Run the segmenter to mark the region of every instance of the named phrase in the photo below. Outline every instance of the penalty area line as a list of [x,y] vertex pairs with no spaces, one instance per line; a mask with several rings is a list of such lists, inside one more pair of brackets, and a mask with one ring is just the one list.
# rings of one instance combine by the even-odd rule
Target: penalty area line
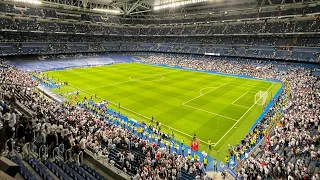
[[[234,128],[238,123],[239,122],[240,122],[245,115],[255,106],[255,103],[253,103],[253,105],[244,113],[232,127],[219,139],[219,141],[215,143],[214,147],[218,144],[219,144],[220,141]],[[268,93],[269,91],[276,83],[273,83],[267,90]]]
[[183,105],[197,110],[205,112],[211,114],[222,117],[228,119],[235,121],[239,121],[236,119],[232,118],[218,114],[208,111],[198,108],[188,105],[185,104]]
[[240,99],[249,92],[247,90],[246,92],[234,101],[231,103],[233,104]]
[[241,105],[234,103],[236,102],[248,93],[250,92],[248,91],[246,91],[246,92],[234,101],[231,103],[233,105],[245,108],[249,108],[251,107]]

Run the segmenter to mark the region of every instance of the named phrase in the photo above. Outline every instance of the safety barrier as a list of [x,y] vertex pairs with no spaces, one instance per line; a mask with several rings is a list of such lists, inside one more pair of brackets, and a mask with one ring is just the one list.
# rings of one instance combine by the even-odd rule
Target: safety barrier
[[83,162],[83,152],[81,151],[75,156],[75,160],[78,165],[82,164]]
[[65,159],[68,160],[72,157],[72,149],[70,148],[71,149],[67,149],[66,152],[65,157],[66,155]]
[[64,144],[60,144],[59,147],[59,153],[62,154],[64,153]]
[[41,157],[41,152],[44,151],[43,156],[47,157],[48,153],[48,149],[46,145],[42,145],[41,147],[40,145],[39,152],[39,157]]
[[55,158],[55,157],[60,155],[59,147],[55,147],[53,150],[52,155],[53,158]]
[[31,145],[32,145],[31,148],[32,152],[36,152],[37,150],[37,146],[35,145],[36,141],[37,140],[34,140]]
[[8,143],[11,142],[10,147],[11,145],[11,150],[15,149],[14,148],[14,143],[15,143],[13,138],[9,138],[6,142],[5,146],[5,150],[8,151],[9,151],[9,147]]

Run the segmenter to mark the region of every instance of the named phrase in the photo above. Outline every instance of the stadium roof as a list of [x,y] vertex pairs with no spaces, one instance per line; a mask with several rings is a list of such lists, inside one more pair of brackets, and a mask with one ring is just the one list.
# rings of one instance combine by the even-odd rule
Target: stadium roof
[[42,0],[43,4],[51,7],[72,10],[97,12],[108,14],[120,15],[127,18],[157,18],[170,17],[174,18],[192,15],[194,16],[208,14],[213,14],[225,13],[240,9],[251,13],[253,9],[257,9],[261,7],[278,8],[278,6],[293,5],[306,5],[310,3],[319,3],[319,0]]

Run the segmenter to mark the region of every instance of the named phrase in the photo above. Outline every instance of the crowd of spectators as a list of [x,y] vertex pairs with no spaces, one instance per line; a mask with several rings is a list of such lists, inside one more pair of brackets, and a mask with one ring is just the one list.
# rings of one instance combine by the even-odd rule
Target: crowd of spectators
[[[99,116],[92,115],[92,108],[84,101],[85,109],[67,104],[62,104],[43,99],[32,89],[38,84],[31,79],[29,75],[5,64],[0,71],[1,92],[0,113],[2,128],[1,150],[3,151],[7,140],[13,137],[14,131],[18,147],[24,136],[25,142],[35,142],[38,148],[44,144],[49,146],[49,155],[52,156],[53,148],[63,142],[66,149],[72,148],[72,152],[76,154],[87,148],[131,175],[137,178],[170,177],[174,179],[179,177],[180,173],[186,172],[200,178],[202,174],[203,164],[178,154],[170,152],[167,148],[157,146],[155,143],[151,143],[132,133],[132,129],[123,127],[127,126],[119,122],[117,126],[109,122],[118,118],[110,113],[106,116],[109,121],[105,121]],[[271,119],[266,119],[260,123],[254,131],[256,135],[267,138],[265,145],[258,147],[264,151],[246,158],[239,169],[238,176],[243,179],[250,177],[255,179],[264,178],[287,178],[292,179],[311,178],[318,179],[318,174],[313,172],[317,167],[320,153],[319,148],[319,105],[317,101],[320,91],[319,77],[313,76],[310,70],[300,67],[293,67],[285,65],[274,65],[241,61],[220,60],[175,56],[151,56],[141,61],[152,64],[162,64],[200,70],[216,71],[231,74],[239,74],[262,78],[281,80],[285,82],[286,102],[282,99],[278,104],[283,106],[282,115],[278,117],[273,133],[266,135],[264,131],[271,123]],[[231,155],[235,157],[246,147],[254,135],[249,134],[243,141],[232,149]],[[33,112],[33,116],[29,118],[15,110],[14,102],[18,102]],[[138,149],[144,156],[139,156],[133,153],[130,149]],[[116,148],[122,149],[113,157],[111,151]],[[262,68],[252,68],[260,65]],[[278,68],[282,66],[287,68]]]
[[1,34],[0,53],[4,55],[27,54],[58,54],[90,52],[108,52],[131,51],[166,52],[179,53],[198,54],[213,53],[219,56],[226,56],[247,57],[302,61],[315,62],[320,62],[319,45],[319,37],[308,38],[304,37],[263,37],[261,36],[253,37],[186,37],[182,38],[178,37],[173,37],[169,38],[165,37],[132,37],[128,38],[119,36],[86,36],[66,34],[62,35],[53,34],[49,35],[23,33],[19,34],[6,32]]
[[[65,161],[69,158],[69,151],[75,156],[86,149],[117,167],[137,180],[142,179],[178,179],[183,175],[192,178],[201,179],[208,179],[205,170],[205,165],[196,158],[192,159],[180,153],[172,152],[170,146],[156,144],[142,138],[141,136],[149,137],[145,134],[147,127],[145,124],[135,128],[135,124],[129,125],[122,122],[116,114],[111,114],[106,111],[108,104],[107,102],[100,102],[99,114],[96,108],[96,104],[92,104],[92,100],[85,99],[78,102],[79,107],[71,103],[58,103],[42,97],[34,88],[38,83],[31,79],[31,75],[18,70],[11,66],[2,64],[0,71],[0,80],[1,84],[0,89],[0,118],[2,126],[0,131],[1,135],[0,144],[1,151],[4,151],[6,146],[12,151],[12,143],[11,138],[14,138],[17,150],[28,153],[29,148],[22,146],[26,143],[35,144],[40,156],[46,155],[42,151],[41,147],[45,144],[48,148],[48,156],[53,157],[54,149],[64,143],[64,152],[63,156]],[[167,136],[154,129],[155,136],[159,141],[163,138],[169,140]],[[19,107],[23,107],[30,112],[28,117],[16,110],[19,102]],[[139,131],[140,134],[133,133]],[[137,154],[133,152],[140,152]]]
[[67,34],[53,34],[49,35],[38,33],[40,34],[19,33],[5,32],[0,33],[0,43],[26,43],[36,45],[37,43],[41,44],[46,43],[88,43],[101,42],[119,43],[123,42],[132,43],[155,43],[160,45],[163,44],[178,44],[213,45],[228,45],[245,47],[246,46],[252,46],[257,47],[261,46],[268,47],[290,47],[294,46],[303,47],[320,47],[319,41],[320,41],[319,37],[276,37],[265,37],[261,36],[249,37],[238,36],[228,37],[220,37],[216,36],[204,37],[205,36],[193,37],[193,36],[181,38],[182,37],[156,37],[158,36],[145,37],[133,36],[129,38],[122,36],[86,36]]
[[[15,17],[1,16],[0,21],[3,30],[0,36],[0,42],[12,42],[0,44],[0,54],[5,55],[28,54],[49,54],[90,52],[113,51],[146,51],[169,52],[197,54],[210,53],[214,53],[223,56],[233,56],[293,60],[315,62],[319,62],[319,50],[311,47],[319,47],[319,37],[295,37],[287,36],[269,37],[270,33],[288,34],[303,33],[307,33],[312,34],[320,31],[320,20],[319,15],[297,17],[293,19],[287,18],[256,19],[253,21],[249,20],[211,23],[211,20],[229,18],[236,20],[246,17],[248,18],[255,14],[230,15],[226,14],[221,16],[207,17],[206,23],[202,24],[189,24],[159,27],[155,26],[134,26],[110,25],[109,23],[122,24],[130,20],[111,16],[106,17],[86,14],[70,14],[59,12],[56,10],[37,8],[18,8],[9,4],[0,4],[0,12],[7,13]],[[268,12],[258,12],[259,16],[272,16],[296,14],[315,13],[319,11],[319,6],[313,7],[305,7],[297,8],[297,12],[292,9],[277,9],[278,13]],[[170,47],[158,45],[160,43],[182,43],[180,44],[175,44]],[[209,36],[217,34],[232,34],[232,37]],[[260,34],[257,37],[239,36],[243,34],[255,35]],[[29,33],[34,31],[45,32],[50,34],[32,33]],[[279,51],[278,47],[289,47],[284,50]],[[296,49],[294,46],[304,47],[307,49]],[[71,18],[77,21],[64,21]],[[141,21],[133,19],[132,23],[137,22]],[[18,33],[12,33],[12,31],[23,31]],[[167,20],[159,20],[159,24]],[[144,43],[151,43],[154,45],[147,45]],[[129,44],[134,41],[137,44]],[[182,22],[190,19],[185,18]],[[233,36],[236,34],[240,35],[237,37]],[[180,37],[171,37],[172,35]],[[36,42],[31,45],[30,42]]]
[[[257,34],[280,33],[288,33],[319,32],[320,28],[319,17],[315,17],[308,19],[286,20],[264,20],[266,21],[259,20],[252,22],[251,21],[245,22],[239,22],[217,23],[210,25],[199,25],[197,26],[193,25],[158,27],[132,27],[110,26],[103,24],[86,24],[66,22],[62,23],[59,21],[43,21],[25,18],[21,18],[11,19],[1,18],[0,22],[3,26],[3,29],[25,31],[27,32],[32,31],[44,31],[53,33],[57,32],[76,33],[112,35],[163,35],[175,35],[179,36],[184,35],[195,35],[193,34],[202,35],[227,34]],[[148,34],[144,33],[148,32]]]
[[[231,155],[235,157],[240,156],[246,153],[245,148],[250,149],[250,142],[256,136],[265,137],[266,144],[259,146],[259,153],[251,156],[247,156],[238,170],[238,177],[242,179],[267,179],[269,178],[276,179],[280,178],[285,179],[319,179],[317,167],[319,166],[320,148],[319,133],[320,107],[317,101],[320,95],[320,80],[319,76],[311,75],[311,69],[286,65],[254,64],[250,62],[224,60],[200,59],[194,59],[188,60],[184,57],[173,56],[169,57],[159,56],[152,56],[152,57],[141,60],[146,63],[157,64],[162,64],[170,66],[177,66],[201,70],[216,71],[231,74],[238,74],[261,78],[276,79],[283,81],[285,85],[284,97],[279,100],[277,108],[283,107],[282,113],[272,114],[273,119],[267,118],[259,123],[255,130],[244,139],[240,144],[235,147],[231,148]],[[276,121],[275,127],[272,133],[265,134],[272,121]],[[252,66],[260,66],[263,68],[252,68]]]

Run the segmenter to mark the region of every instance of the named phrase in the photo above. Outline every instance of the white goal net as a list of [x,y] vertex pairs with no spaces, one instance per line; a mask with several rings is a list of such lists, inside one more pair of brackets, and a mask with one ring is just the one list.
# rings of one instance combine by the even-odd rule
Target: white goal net
[[255,104],[260,105],[265,105],[266,101],[267,103],[268,96],[268,92],[266,91],[259,91],[255,96]]

